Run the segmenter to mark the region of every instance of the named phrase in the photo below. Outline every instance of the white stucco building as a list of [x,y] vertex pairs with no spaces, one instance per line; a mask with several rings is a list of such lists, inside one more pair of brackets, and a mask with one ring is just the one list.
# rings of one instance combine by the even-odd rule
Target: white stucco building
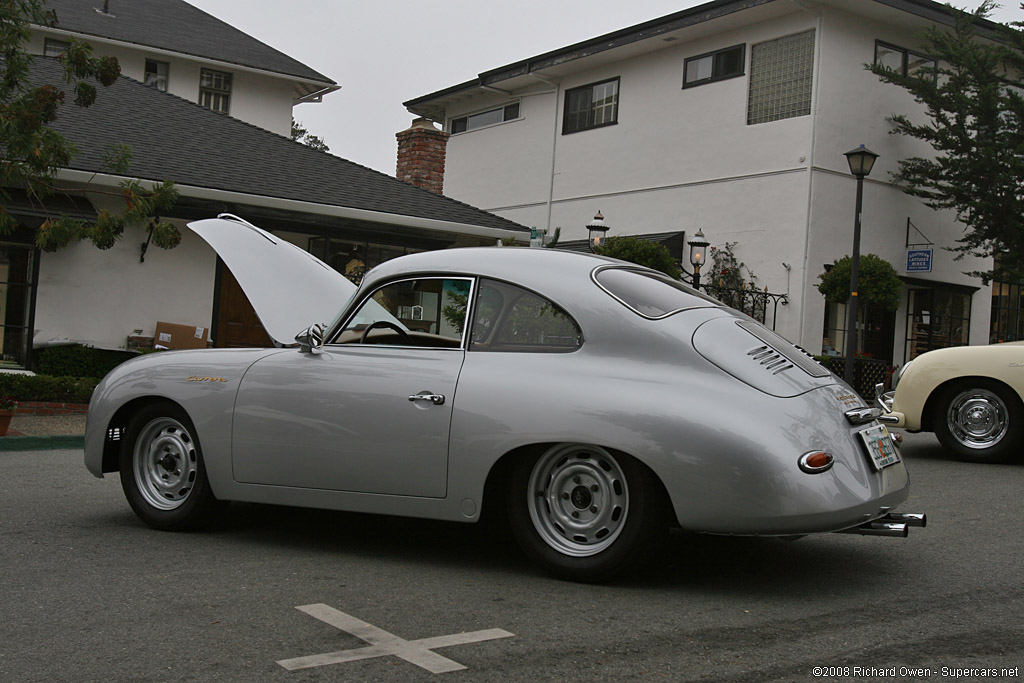
[[[891,263],[904,278],[902,304],[894,316],[868,312],[861,349],[897,365],[930,347],[989,343],[993,291],[962,272],[988,269],[988,263],[955,260],[945,248],[962,235],[962,226],[892,186],[890,176],[900,159],[928,153],[918,142],[890,135],[889,114],[916,112],[916,104],[903,89],[883,83],[864,67],[877,59],[902,70],[934,65],[921,44],[922,27],[952,22],[944,6],[925,0],[717,0],[697,7],[482,73],[477,78],[404,103],[411,113],[440,123],[450,134],[444,176],[445,194],[528,226],[562,230],[562,239],[582,239],[595,212],[602,212],[614,235],[702,231],[713,245],[736,242],[735,254],[756,273],[758,287],[789,294],[774,323],[779,332],[810,351],[830,353],[843,349],[843,306],[828,306],[815,286],[826,266],[852,252],[856,184],[843,153],[862,144],[881,155],[865,184],[861,254],[875,253]],[[907,244],[933,243],[930,272],[907,271]]]
[[[99,87],[95,104],[85,109],[73,105],[74,93],[68,95],[53,128],[75,144],[78,153],[55,176],[59,191],[40,202],[19,188],[4,188],[3,208],[20,222],[14,233],[0,236],[0,370],[32,368],[34,348],[77,342],[103,348],[126,348],[130,337],[153,338],[158,321],[201,328],[215,346],[257,346],[273,344],[232,275],[208,245],[184,226],[189,221],[231,212],[304,248],[355,279],[357,272],[404,253],[457,246],[479,246],[524,233],[524,226],[290,140],[292,108],[339,89],[331,79],[181,0],[111,0],[104,2],[49,0],[45,6],[58,12],[55,26],[35,26],[27,48],[35,55],[29,81],[70,90],[56,57],[72,38],[90,43],[94,54],[117,56],[123,75],[109,88]],[[180,198],[158,218],[176,225],[183,237],[179,246],[167,251],[148,246],[146,226],[131,226],[111,248],[102,251],[89,242],[75,242],[50,253],[35,246],[36,231],[46,220],[62,215],[93,221],[99,211],[122,211],[121,182],[135,179],[145,185],[173,180]],[[105,166],[104,157],[119,144],[132,148],[130,169],[119,174]],[[420,132],[411,131],[410,144],[415,145]]]

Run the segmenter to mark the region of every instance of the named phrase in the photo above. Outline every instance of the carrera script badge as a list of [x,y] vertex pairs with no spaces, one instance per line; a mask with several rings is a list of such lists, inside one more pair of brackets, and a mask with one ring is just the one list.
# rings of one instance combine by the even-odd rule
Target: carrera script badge
[[191,382],[226,382],[227,378],[220,377],[192,376],[186,377],[186,381]]

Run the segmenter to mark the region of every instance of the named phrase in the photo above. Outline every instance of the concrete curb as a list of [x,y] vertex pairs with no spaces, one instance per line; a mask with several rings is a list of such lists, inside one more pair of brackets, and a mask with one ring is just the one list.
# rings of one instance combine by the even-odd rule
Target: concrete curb
[[7,436],[0,438],[0,452],[7,451],[50,450],[57,449],[84,449],[84,435],[57,435],[55,436]]

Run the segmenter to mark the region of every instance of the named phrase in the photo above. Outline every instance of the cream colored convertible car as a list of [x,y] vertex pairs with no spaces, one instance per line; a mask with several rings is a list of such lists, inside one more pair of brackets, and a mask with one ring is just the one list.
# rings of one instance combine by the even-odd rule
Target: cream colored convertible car
[[905,364],[896,378],[896,390],[880,395],[879,402],[890,415],[884,416],[891,426],[904,428],[912,432],[933,431],[943,445],[963,460],[974,462],[1002,462],[1020,456],[1024,449],[1024,342],[1010,342],[985,346],[954,347],[930,351]]

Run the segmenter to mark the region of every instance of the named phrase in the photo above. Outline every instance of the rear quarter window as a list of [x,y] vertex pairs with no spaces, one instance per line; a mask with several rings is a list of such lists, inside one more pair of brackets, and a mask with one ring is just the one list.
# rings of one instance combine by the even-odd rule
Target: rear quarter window
[[604,291],[639,315],[652,319],[663,318],[684,310],[721,305],[718,301],[699,292],[691,287],[660,273],[616,267],[605,267],[594,272],[593,279]]

